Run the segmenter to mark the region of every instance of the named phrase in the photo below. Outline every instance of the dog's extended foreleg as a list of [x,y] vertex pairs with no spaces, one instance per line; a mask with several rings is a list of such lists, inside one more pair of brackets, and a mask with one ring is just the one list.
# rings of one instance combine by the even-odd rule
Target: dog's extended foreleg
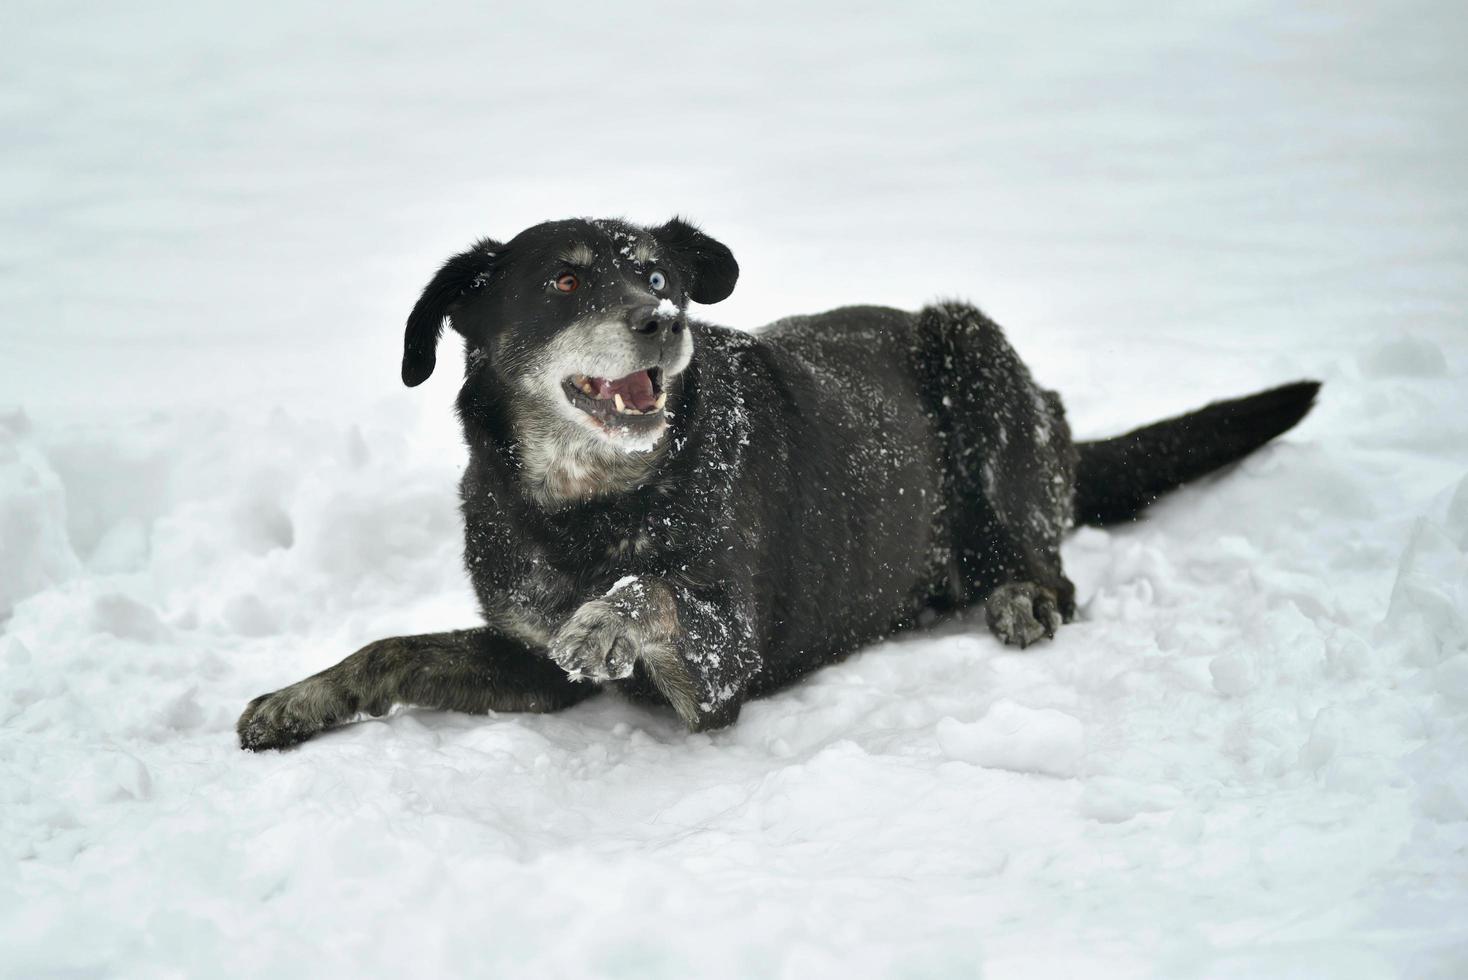
[[248,750],[279,749],[298,743],[326,729],[347,722],[360,712],[379,717],[396,704],[477,713],[493,710],[547,712],[570,706],[593,691],[590,685],[574,685],[556,665],[518,641],[484,628],[384,639],[363,648],[336,665],[288,687],[256,698],[247,706],[236,725],[241,747]]
[[730,589],[696,590],[649,575],[625,578],[603,596],[583,604],[557,632],[550,642],[551,657],[573,678],[602,682],[628,679],[639,666],[691,730],[700,731],[727,726],[735,720],[756,666],[751,614]]

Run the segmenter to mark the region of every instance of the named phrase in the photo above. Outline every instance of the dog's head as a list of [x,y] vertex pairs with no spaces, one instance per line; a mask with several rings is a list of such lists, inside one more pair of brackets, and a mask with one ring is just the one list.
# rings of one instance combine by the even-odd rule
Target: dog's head
[[621,221],[576,219],[536,224],[504,244],[488,239],[449,259],[425,289],[407,321],[402,369],[403,382],[411,387],[427,379],[434,369],[437,343],[446,319],[465,339],[469,358],[486,360],[492,383],[502,386],[519,411],[533,414],[542,430],[547,423],[570,428],[607,446],[629,451],[648,450],[660,440],[679,391],[678,378],[692,360],[694,343],[686,319],[687,302],[716,303],[732,293],[739,269],[729,249],[678,218],[650,229]]

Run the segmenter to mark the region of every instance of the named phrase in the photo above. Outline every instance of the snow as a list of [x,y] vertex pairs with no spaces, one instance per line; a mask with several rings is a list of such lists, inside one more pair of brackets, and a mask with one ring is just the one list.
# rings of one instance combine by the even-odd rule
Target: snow
[[[1210,5],[904,7],[900,17],[816,4],[693,10],[467,5],[426,16],[372,3],[340,15],[274,4],[226,12],[22,4],[7,12],[0,127],[0,975],[539,974],[549,975],[1462,976],[1468,961],[1468,185],[1468,22],[1450,2],[1311,5],[1233,1]],[[454,497],[465,454],[451,412],[457,353],[447,341],[434,378],[410,392],[397,382],[402,320],[438,263],[475,240],[571,213],[660,221],[690,215],[740,258],[740,288],[709,315],[740,327],[856,301],[912,306],[958,294],[1000,320],[1039,379],[1063,392],[1078,434],[1098,435],[1300,376],[1326,381],[1319,409],[1277,446],[1163,503],[1136,527],[1077,533],[1065,550],[1084,616],[1023,654],[999,648],[976,620],[879,644],[747,709],[732,730],[689,736],[672,718],[603,696],[560,715],[476,718],[411,710],[354,725],[281,755],[239,753],[231,726],[247,699],[329,665],[373,638],[472,625]]]
[[628,575],[620,578],[604,593],[604,597],[609,597],[614,595],[633,584],[637,583],[639,576],[635,575]]
[[1064,776],[1075,775],[1085,747],[1084,726],[1073,716],[1050,708],[1034,709],[1002,698],[990,706],[982,718],[972,723],[962,723],[950,717],[939,721],[935,731],[940,748],[947,757],[990,768]]

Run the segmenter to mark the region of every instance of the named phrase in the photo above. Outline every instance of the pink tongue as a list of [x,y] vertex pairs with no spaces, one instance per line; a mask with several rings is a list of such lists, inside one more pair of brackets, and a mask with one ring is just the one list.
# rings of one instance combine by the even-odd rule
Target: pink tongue
[[651,409],[655,406],[656,397],[653,391],[652,381],[647,371],[643,370],[618,379],[590,378],[596,399],[610,399],[615,395],[621,395],[624,405],[643,411]]

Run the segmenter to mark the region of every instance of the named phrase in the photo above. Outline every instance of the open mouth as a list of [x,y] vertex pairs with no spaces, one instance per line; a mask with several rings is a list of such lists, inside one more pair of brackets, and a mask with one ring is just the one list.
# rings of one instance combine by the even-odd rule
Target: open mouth
[[646,419],[661,418],[667,397],[662,385],[662,369],[654,367],[634,372],[616,379],[576,374],[564,380],[563,387],[569,402],[598,421],[627,424]]

